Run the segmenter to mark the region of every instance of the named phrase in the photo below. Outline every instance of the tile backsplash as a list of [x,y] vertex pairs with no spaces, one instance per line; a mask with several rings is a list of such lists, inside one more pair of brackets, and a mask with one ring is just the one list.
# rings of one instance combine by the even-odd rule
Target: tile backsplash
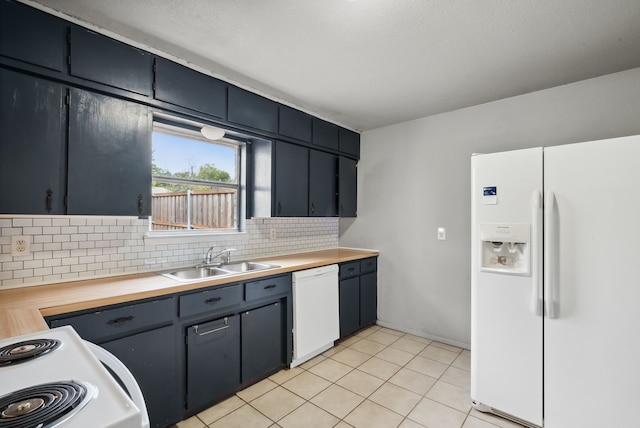
[[[239,260],[339,247],[339,218],[265,218],[246,220],[246,233],[200,237],[174,237],[168,238],[146,237],[145,233],[148,229],[148,220],[129,217],[90,217],[74,216],[64,217],[21,217],[0,218],[0,288],[11,288],[65,281],[161,270],[192,265],[200,261],[208,248],[214,244],[218,249],[235,248],[231,259]],[[23,256],[11,256],[11,236],[24,236],[30,241],[30,254]],[[271,229],[276,231],[276,239],[271,238]]]

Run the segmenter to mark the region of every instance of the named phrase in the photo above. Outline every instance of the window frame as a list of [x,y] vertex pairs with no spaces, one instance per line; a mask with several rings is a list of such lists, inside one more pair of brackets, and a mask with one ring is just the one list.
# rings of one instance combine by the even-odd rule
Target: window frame
[[[205,124],[184,119],[166,116],[161,114],[154,114],[152,134],[159,133],[167,134],[211,144],[234,147],[236,151],[235,167],[236,169],[235,182],[231,183],[155,175],[151,176],[152,183],[157,182],[186,185],[200,185],[215,188],[227,188],[236,190],[236,223],[234,228],[207,229],[203,228],[192,229],[158,230],[153,230],[153,210],[149,218],[148,231],[144,233],[146,237],[202,236],[215,235],[225,235],[245,232],[246,226],[247,198],[247,182],[249,172],[247,166],[248,148],[249,140],[240,136],[235,133],[227,131],[224,137],[219,140],[212,141],[201,135],[200,130]],[[153,149],[153,135],[151,143]]]

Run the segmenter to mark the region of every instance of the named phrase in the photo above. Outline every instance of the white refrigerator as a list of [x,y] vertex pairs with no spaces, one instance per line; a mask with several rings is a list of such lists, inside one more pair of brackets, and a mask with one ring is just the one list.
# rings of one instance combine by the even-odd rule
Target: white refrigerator
[[543,426],[547,428],[590,428],[640,426],[640,417],[636,407],[640,399],[640,135],[575,144],[472,156],[472,272],[471,399],[478,410],[492,412],[530,426]]

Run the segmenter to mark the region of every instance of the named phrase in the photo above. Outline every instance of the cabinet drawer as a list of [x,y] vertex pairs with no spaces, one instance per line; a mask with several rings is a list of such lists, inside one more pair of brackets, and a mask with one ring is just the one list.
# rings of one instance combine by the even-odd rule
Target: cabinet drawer
[[290,276],[281,276],[279,277],[275,277],[248,283],[245,285],[246,301],[267,297],[271,295],[275,295],[290,292],[291,282]]
[[242,303],[242,288],[240,284],[217,288],[180,297],[179,310],[180,317],[184,317],[206,312],[218,311]]
[[56,319],[51,322],[52,328],[70,324],[79,334],[84,339],[97,342],[104,338],[136,332],[153,326],[171,322],[174,316],[175,309],[174,298],[137,304],[60,319]]
[[377,257],[370,257],[372,258],[367,258],[360,261],[360,273],[363,274],[377,271]]
[[349,278],[360,275],[360,261],[353,261],[355,262],[342,263],[339,267],[339,279],[343,279]]

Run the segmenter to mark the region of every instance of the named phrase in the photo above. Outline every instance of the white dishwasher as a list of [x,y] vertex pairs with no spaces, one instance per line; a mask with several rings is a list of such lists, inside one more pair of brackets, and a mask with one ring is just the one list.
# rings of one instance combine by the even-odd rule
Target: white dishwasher
[[291,368],[299,365],[332,347],[334,343],[339,337],[339,298],[338,265],[335,264],[301,271],[293,272],[293,358]]

